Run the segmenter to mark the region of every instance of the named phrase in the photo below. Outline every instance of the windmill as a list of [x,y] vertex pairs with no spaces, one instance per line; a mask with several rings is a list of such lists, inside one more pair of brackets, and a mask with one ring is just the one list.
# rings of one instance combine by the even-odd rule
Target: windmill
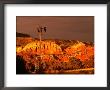
[[38,34],[39,34],[40,46],[40,56],[42,60],[42,53],[41,49],[42,41],[42,36],[45,32],[46,34],[47,29],[46,25],[45,27],[41,26],[38,26],[37,29]]
[[45,32],[46,34],[47,28],[48,27],[44,27],[40,26],[36,28],[38,29],[37,30],[39,35],[40,43],[42,39],[42,36]]

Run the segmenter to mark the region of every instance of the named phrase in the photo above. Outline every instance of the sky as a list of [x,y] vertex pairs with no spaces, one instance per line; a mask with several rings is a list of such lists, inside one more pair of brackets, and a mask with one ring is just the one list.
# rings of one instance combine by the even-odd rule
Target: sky
[[20,33],[23,33],[28,34],[32,37],[35,38],[39,38],[38,35],[37,28],[39,25],[44,27],[45,25],[47,28],[47,29],[46,33],[43,33],[42,38],[45,39],[59,39],[68,40],[72,40],[87,41],[94,42],[94,16],[17,16],[16,19],[16,31]]

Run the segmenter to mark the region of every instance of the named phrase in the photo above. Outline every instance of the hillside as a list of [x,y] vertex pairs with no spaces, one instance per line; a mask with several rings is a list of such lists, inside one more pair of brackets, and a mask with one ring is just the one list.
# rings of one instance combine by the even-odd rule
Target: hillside
[[16,37],[16,46],[24,46],[33,41],[34,41],[34,39],[30,37]]
[[16,37],[30,37],[30,35],[21,33],[16,32]]
[[[46,40],[46,39],[41,42],[37,39],[34,39],[30,37],[26,37],[18,38],[17,36],[17,45],[16,49],[17,57],[17,61],[20,57],[21,59],[19,60],[22,60],[26,63],[24,64],[26,71],[27,69],[28,73],[59,73],[68,73],[68,69],[70,74],[71,73],[76,73],[76,71],[74,72],[74,70],[78,69],[85,70],[86,68],[94,68],[94,44],[90,42],[82,42],[74,40],[57,40],[59,39],[53,40],[50,39]],[[90,71],[84,71],[89,74],[93,74],[94,73],[93,69],[90,72],[91,69],[88,70]],[[85,72],[80,71],[83,73]],[[48,71],[49,70],[51,71]]]

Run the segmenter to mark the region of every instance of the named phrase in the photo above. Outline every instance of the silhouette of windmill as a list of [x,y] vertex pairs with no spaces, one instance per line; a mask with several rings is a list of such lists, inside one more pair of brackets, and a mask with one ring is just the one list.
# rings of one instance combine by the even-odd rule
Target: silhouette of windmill
[[37,29],[39,35],[40,43],[40,56],[42,60],[42,53],[41,48],[42,40],[42,36],[45,32],[46,34],[47,28],[47,27],[38,26]]
[[36,28],[38,29],[37,30],[39,34],[39,37],[41,43],[43,32],[44,34],[47,30],[47,27],[45,27],[40,26]]

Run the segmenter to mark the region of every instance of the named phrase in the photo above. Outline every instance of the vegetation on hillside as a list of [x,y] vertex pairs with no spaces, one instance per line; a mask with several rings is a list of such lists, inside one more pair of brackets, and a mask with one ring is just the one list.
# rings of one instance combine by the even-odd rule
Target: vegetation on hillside
[[[23,73],[28,73],[32,74],[33,73],[38,74],[36,73],[43,74],[43,73],[50,74],[62,74],[67,73],[72,74],[76,73],[83,74],[93,74],[94,72],[94,70],[93,69],[91,70],[87,68],[94,68],[94,44],[92,43],[87,42],[84,43],[79,41],[71,40],[42,40],[42,43],[39,42],[39,40],[30,38],[25,38],[21,37],[23,38],[17,38],[17,49],[16,54],[17,54],[16,58],[17,62],[17,71],[18,71],[22,68],[20,67],[24,68],[24,72],[23,71],[19,72],[16,73],[18,74]],[[77,71],[80,69],[87,69],[87,71]]]

